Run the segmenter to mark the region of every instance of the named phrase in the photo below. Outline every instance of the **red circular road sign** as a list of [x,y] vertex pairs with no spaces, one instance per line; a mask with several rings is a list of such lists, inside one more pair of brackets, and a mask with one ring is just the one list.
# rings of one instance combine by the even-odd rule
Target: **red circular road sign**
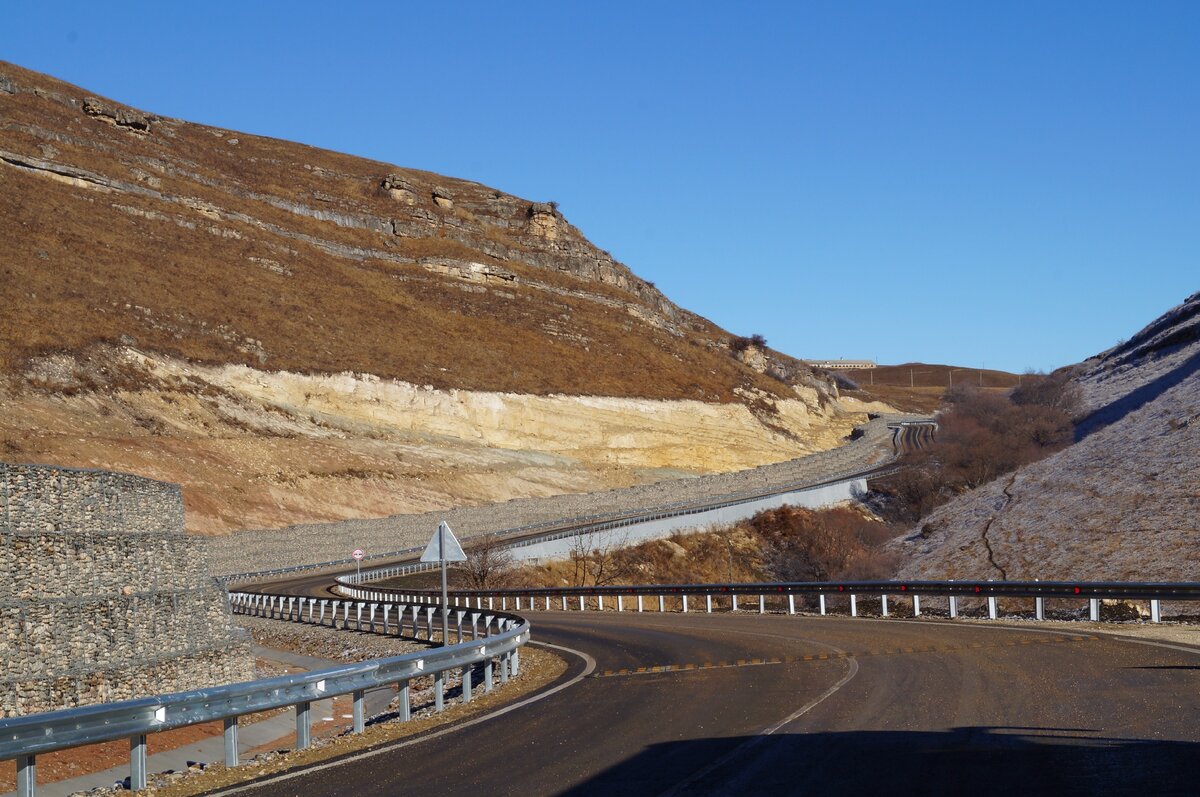
[[365,555],[363,549],[355,549],[352,554],[352,557],[356,560],[362,560]]

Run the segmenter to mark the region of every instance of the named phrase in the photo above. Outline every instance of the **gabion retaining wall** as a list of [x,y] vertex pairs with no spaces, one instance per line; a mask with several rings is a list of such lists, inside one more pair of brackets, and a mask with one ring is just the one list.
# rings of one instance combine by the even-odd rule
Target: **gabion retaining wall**
[[179,486],[112,472],[0,463],[0,716],[12,716],[249,679],[254,673],[248,638],[234,624],[223,590],[208,573],[205,540],[184,536],[182,495]]

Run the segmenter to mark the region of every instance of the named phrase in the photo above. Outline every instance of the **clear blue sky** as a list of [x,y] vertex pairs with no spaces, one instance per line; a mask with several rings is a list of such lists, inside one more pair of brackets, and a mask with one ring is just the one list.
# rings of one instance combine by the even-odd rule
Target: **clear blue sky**
[[0,34],[0,57],[160,114],[297,141],[479,181],[530,199],[557,200],[570,221],[677,302],[740,334],[763,333],[774,347],[794,355],[933,361],[1016,370],[1057,367],[1106,349],[1200,287],[1200,2],[572,3],[63,3],[7,2]]

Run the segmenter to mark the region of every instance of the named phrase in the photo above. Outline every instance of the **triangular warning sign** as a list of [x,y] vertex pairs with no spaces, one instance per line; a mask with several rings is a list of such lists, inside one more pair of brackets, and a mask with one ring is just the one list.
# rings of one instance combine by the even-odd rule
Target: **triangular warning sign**
[[420,558],[420,562],[437,562],[442,561],[453,562],[466,561],[467,557],[461,545],[446,522],[442,520],[433,535]]

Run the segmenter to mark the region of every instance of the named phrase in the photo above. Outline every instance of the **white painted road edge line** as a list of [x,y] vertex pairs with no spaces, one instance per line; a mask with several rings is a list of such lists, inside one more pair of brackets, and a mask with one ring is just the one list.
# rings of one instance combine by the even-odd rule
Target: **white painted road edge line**
[[[854,657],[848,657],[842,660],[848,664],[847,673],[837,682],[811,701],[777,722],[758,732],[756,736],[748,739],[720,758],[692,774],[659,795],[659,797],[673,797],[714,771],[746,753],[785,726],[798,719],[830,697],[848,683],[858,672],[859,666]],[[847,652],[827,645],[822,645],[840,653]]]
[[471,720],[454,725],[429,734],[419,736],[371,750],[340,758],[335,761],[317,764],[292,772],[284,773],[252,783],[231,786],[224,790],[207,793],[208,797],[219,797],[248,792],[262,786],[273,785],[296,778],[306,777],[316,772],[390,753],[398,749],[432,740],[468,727],[488,721],[522,707],[539,701],[577,684],[594,672],[596,665],[595,659],[582,651],[543,642],[530,641],[529,644],[561,651],[577,656],[585,662],[584,670],[568,681],[555,687]]

